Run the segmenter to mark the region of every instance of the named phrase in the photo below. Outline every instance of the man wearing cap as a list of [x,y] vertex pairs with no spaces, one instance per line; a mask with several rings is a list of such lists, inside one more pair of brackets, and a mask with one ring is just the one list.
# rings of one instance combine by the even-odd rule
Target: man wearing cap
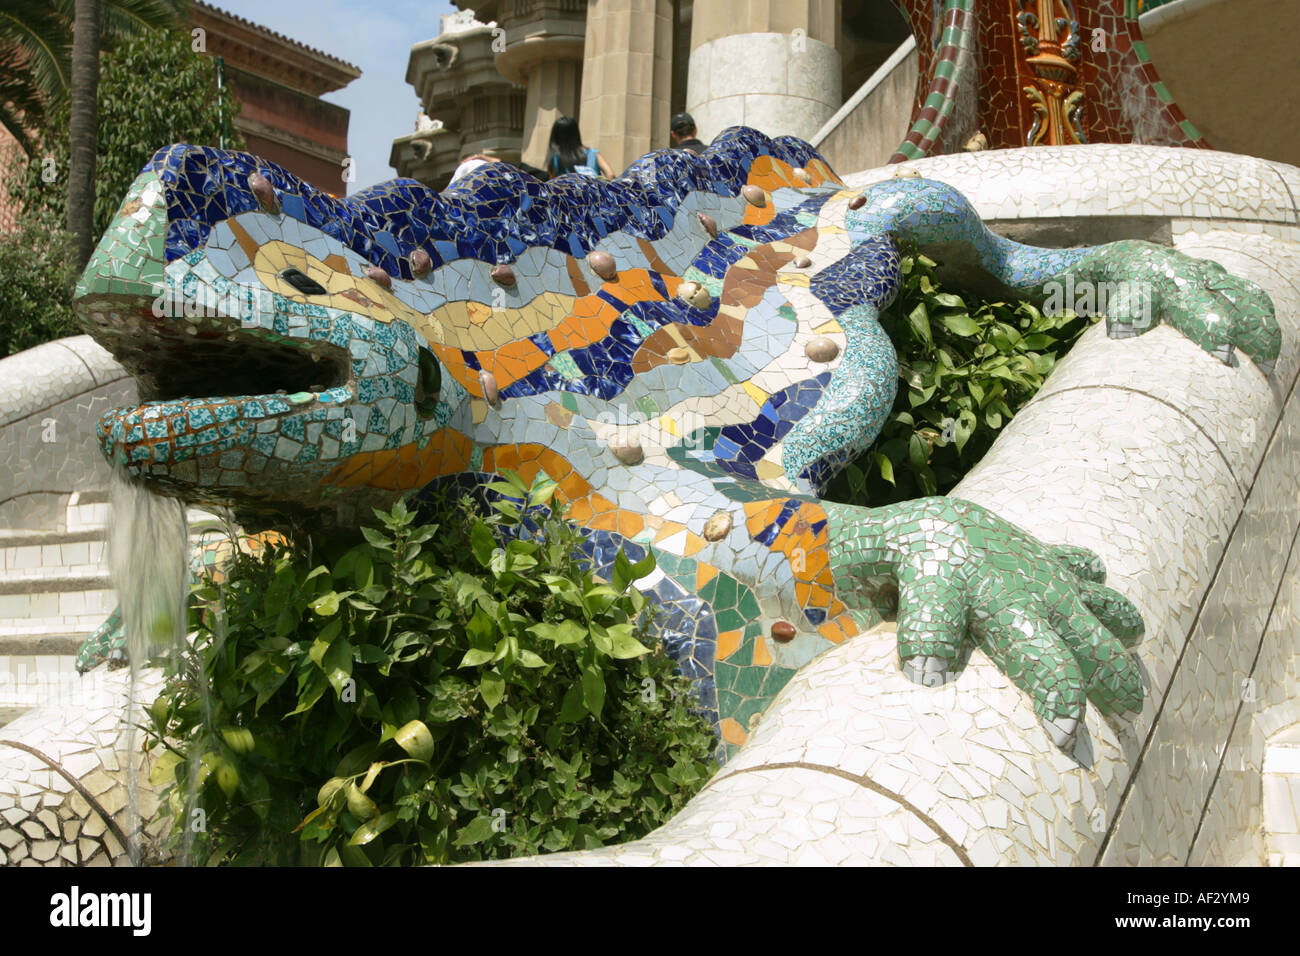
[[705,148],[705,144],[698,139],[695,121],[689,113],[679,113],[672,117],[670,124],[670,136],[673,148],[690,150],[699,155]]

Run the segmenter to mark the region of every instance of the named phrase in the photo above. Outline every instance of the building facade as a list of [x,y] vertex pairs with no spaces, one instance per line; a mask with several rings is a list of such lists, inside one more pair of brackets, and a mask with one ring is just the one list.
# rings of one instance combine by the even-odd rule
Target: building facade
[[395,140],[390,161],[401,175],[412,176],[437,188],[443,187],[462,156],[491,147],[504,159],[543,165],[551,124],[560,114],[577,117],[587,144],[597,146],[617,171],[649,150],[670,145],[669,120],[677,112],[690,111],[705,141],[738,122],[771,133],[812,137],[843,103],[842,91],[858,88],[911,33],[890,0],[485,0],[457,4],[461,12],[443,17],[440,36],[412,47],[407,75],[434,127]]
[[[906,137],[924,154],[933,105],[955,113],[938,151],[1062,142],[1145,142],[1199,145],[1293,163],[1300,161],[1300,135],[1278,116],[1280,97],[1259,91],[1288,89],[1297,77],[1289,39],[1300,26],[1300,5],[1292,0],[1003,0],[949,6],[939,0],[468,0],[443,20],[440,36],[413,46],[407,75],[427,113],[424,129],[395,141],[389,162],[401,173],[442,189],[462,156],[491,149],[504,160],[543,165],[550,126],[559,114],[577,117],[587,146],[597,146],[617,171],[651,149],[669,146],[669,117],[689,110],[705,142],[730,125],[745,124],[772,135],[792,134],[811,141],[837,168],[864,168],[912,157],[898,150]],[[963,100],[941,105],[964,69]],[[1023,128],[1039,111],[1051,118],[1026,139]],[[1049,51],[1059,48],[1081,61],[1056,62]],[[1017,122],[996,121],[1007,111],[998,105],[1014,104]],[[940,63],[956,44],[970,55]],[[1153,130],[1151,118],[1164,111],[1167,129]]]
[[347,141],[350,112],[345,108],[320,100],[322,95],[342,88],[362,75],[358,67],[201,1],[191,5],[191,26],[203,29],[207,54],[223,58],[225,84],[241,106],[235,125],[247,144],[248,151],[277,163],[316,186],[338,196],[346,195],[349,178]]

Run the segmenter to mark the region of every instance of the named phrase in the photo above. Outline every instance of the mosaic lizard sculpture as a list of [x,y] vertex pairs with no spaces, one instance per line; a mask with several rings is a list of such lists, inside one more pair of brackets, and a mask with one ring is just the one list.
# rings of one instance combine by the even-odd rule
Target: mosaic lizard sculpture
[[337,201],[253,155],[180,145],[159,151],[136,182],[78,286],[77,308],[85,328],[137,377],[143,405],[111,411],[99,424],[104,452],[157,490],[203,504],[231,506],[249,527],[295,512],[345,523],[408,490],[506,469],[554,478],[571,519],[590,529],[593,560],[605,565],[621,545],[634,560],[653,547],[659,569],[638,584],[664,605],[662,637],[698,687],[729,748],[742,744],[752,721],[801,664],[897,610],[900,664],[913,679],[933,686],[954,677],[970,647],[978,646],[1027,694],[1055,743],[1070,748],[1089,699],[1108,714],[1140,709],[1143,683],[1129,649],[1144,633],[1137,609],[1105,584],[1101,561],[1085,549],[1045,544],[973,503],[936,496],[870,510],[821,500],[820,489],[877,435],[894,401],[899,367],[893,346],[875,319],[899,287],[900,242],[964,242],[1002,285],[1039,299],[1049,281],[1147,283],[1153,313],[1108,315],[1111,335],[1139,334],[1163,319],[1229,364],[1237,347],[1267,370],[1281,341],[1266,294],[1215,265],[1143,242],[1044,251],[992,235],[960,194],[940,182],[904,177],[849,191],[807,143],[733,127],[702,155],[663,150],[643,157],[612,183],[567,176],[543,185],[503,164],[488,164],[442,195],[403,179]]

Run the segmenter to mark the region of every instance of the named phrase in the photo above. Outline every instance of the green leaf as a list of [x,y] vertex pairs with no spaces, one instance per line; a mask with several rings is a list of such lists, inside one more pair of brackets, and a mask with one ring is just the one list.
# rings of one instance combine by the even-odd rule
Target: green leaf
[[476,610],[466,626],[466,632],[472,646],[481,649],[492,647],[496,641],[498,629],[497,621],[480,606]]
[[312,601],[309,606],[317,615],[324,617],[334,616],[338,612],[342,595],[334,591],[330,591]]
[[488,526],[480,520],[475,522],[471,530],[471,549],[478,563],[486,568],[490,565],[493,552],[496,547],[496,542]]
[[493,833],[491,816],[480,815],[465,827],[459,830],[454,842],[456,846],[469,846],[483,841],[491,837]]
[[480,677],[480,693],[488,709],[493,710],[500,702],[504,696],[505,682],[501,675],[495,671],[484,671]]
[[558,485],[554,480],[539,474],[529,492],[529,506],[545,505],[552,499],[558,489]]
[[543,623],[530,626],[527,630],[541,638],[553,641],[557,646],[580,645],[586,641],[588,633],[587,629],[577,622],[572,620],[566,620],[557,625]]
[[324,659],[331,645],[341,632],[342,628],[342,620],[334,619],[329,622],[319,633],[309,649],[309,658],[324,671],[325,667]]
[[336,848],[339,857],[343,865],[350,867],[369,867],[373,865],[363,850],[359,846],[343,845]]
[[945,327],[954,334],[967,337],[977,335],[980,330],[980,326],[966,314],[943,316],[941,320]]
[[494,651],[490,649],[473,648],[465,654],[460,663],[459,667],[479,666],[494,659]]
[[979,401],[979,407],[982,409],[992,402],[1001,397],[1005,391],[1005,386],[1001,381],[996,381],[991,383],[987,390]]
[[635,581],[641,579],[655,570],[656,562],[653,552],[647,549],[647,552],[643,558],[631,566],[632,580]]
[[236,727],[226,727],[221,730],[222,737],[235,753],[242,755],[251,752],[254,747],[254,738],[252,732],[246,728]]
[[928,348],[933,346],[933,335],[925,305],[922,301],[906,316],[914,335],[923,341]]
[[333,805],[340,805],[346,798],[346,789],[349,785],[349,781],[337,776],[326,781],[318,790],[317,799],[318,807],[327,808]]
[[235,766],[227,760],[222,759],[217,763],[215,775],[218,785],[228,799],[233,797],[238,789],[239,781],[239,775]]
[[613,642],[608,632],[604,626],[593,622],[589,627],[589,632],[591,636],[594,647],[600,654],[609,655],[613,653]]
[[432,758],[434,751],[434,740],[426,724],[418,719],[409,721],[396,731],[393,737],[394,741],[410,756],[417,760],[427,762]]
[[526,649],[522,649],[519,654],[519,662],[521,666],[528,668],[539,668],[547,666],[545,660],[534,652]]
[[959,454],[963,451],[973,432],[976,421],[973,413],[964,412],[957,418],[956,431],[956,445]]
[[345,684],[351,677],[353,665],[353,647],[347,639],[341,637],[333,641],[325,654],[322,662],[324,671],[330,685],[338,695],[342,696]]
[[933,471],[928,465],[924,465],[916,472],[922,491],[923,495],[928,496],[937,494],[937,482]]
[[597,665],[593,664],[583,668],[581,676],[583,706],[593,715],[599,717],[603,708],[606,691],[604,672]]
[[305,693],[300,689],[298,699],[298,705],[284,716],[288,717],[310,711],[323,695],[328,683],[318,675],[313,675],[313,679],[307,684]]
[[611,580],[613,588],[617,591],[621,592],[626,589],[632,579],[632,565],[621,547],[615,556]]
[[608,585],[602,584],[594,584],[584,589],[583,604],[588,614],[595,616],[604,613],[619,596],[619,592]]
[[584,694],[581,682],[575,682],[566,693],[562,703],[558,723],[562,724],[576,722],[587,712],[584,702]]
[[960,296],[950,293],[936,292],[930,299],[938,305],[947,308],[965,308],[965,303]]
[[378,814],[378,807],[374,800],[368,797],[355,783],[350,783],[346,791],[347,810],[354,816],[362,820],[368,820]]
[[175,768],[183,763],[183,758],[173,750],[164,750],[150,769],[149,778],[150,783],[160,788],[175,781]]
[[918,471],[925,466],[928,452],[927,445],[918,433],[914,433],[909,437],[908,456],[909,462],[912,468]]
[[399,820],[396,811],[389,811],[374,819],[366,822],[359,827],[348,841],[348,846],[357,847],[367,845],[392,826]]
[[878,450],[875,454],[875,461],[882,478],[890,484],[894,485],[895,481],[893,465],[889,458]]
[[625,623],[608,628],[608,632],[612,640],[612,649],[611,654],[614,658],[622,660],[635,658],[650,653],[650,649],[638,642],[632,635],[634,625]]

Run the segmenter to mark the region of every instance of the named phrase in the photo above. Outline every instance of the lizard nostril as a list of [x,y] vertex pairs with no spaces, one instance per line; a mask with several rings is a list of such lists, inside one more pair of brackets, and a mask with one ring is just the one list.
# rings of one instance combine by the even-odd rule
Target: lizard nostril
[[290,267],[283,270],[278,274],[280,278],[292,285],[296,290],[306,295],[325,295],[328,291],[316,281],[296,268]]
[[418,414],[425,419],[432,417],[437,404],[441,382],[440,368],[436,359],[430,351],[422,348],[418,350],[418,366],[419,370],[415,392],[414,404]]

